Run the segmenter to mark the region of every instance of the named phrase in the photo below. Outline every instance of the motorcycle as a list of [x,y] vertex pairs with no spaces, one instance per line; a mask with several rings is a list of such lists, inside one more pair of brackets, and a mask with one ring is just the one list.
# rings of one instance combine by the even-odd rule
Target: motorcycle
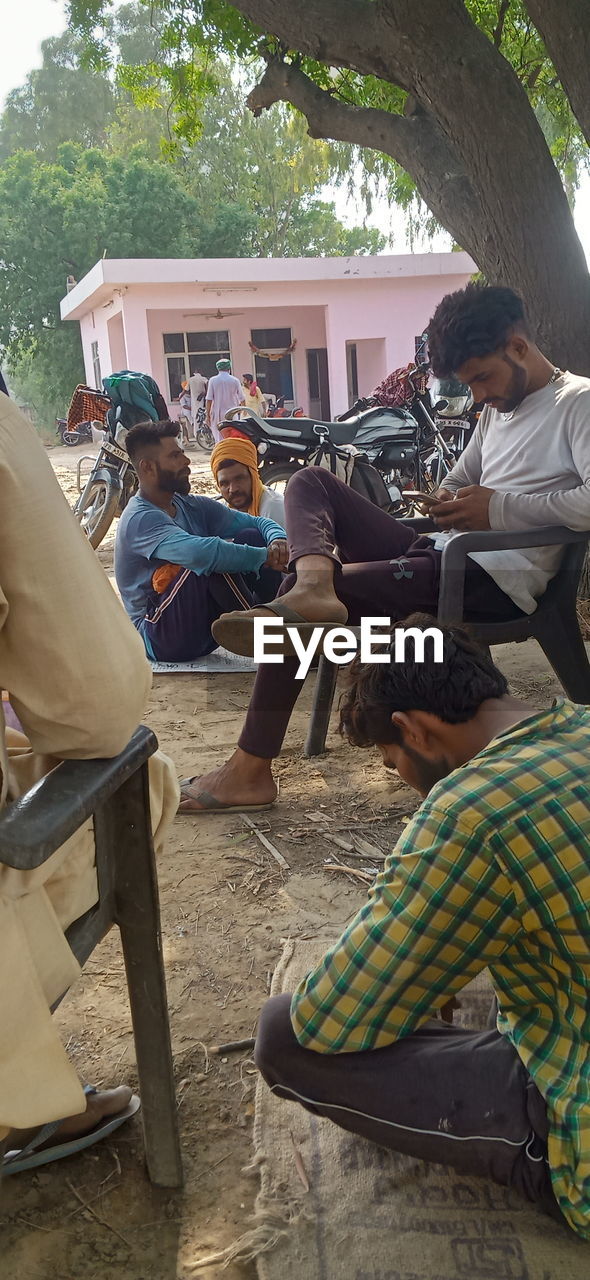
[[98,455],[74,509],[76,515],[92,546],[97,549],[116,515],[120,515],[138,488],[138,477],[126,449],[126,437],[131,427],[147,420],[155,421],[167,418],[168,409],[157,384],[150,376],[129,370],[122,370],[103,379],[104,391],[100,393],[87,388],[82,389],[87,397],[99,397],[105,419],[101,424],[103,435]]
[[472,436],[479,414],[475,407],[470,389],[453,379],[434,379],[432,387],[421,390],[415,385],[420,377],[428,374],[430,366],[425,362],[416,367],[415,375],[410,374],[409,378],[415,393],[411,405],[412,412],[421,420],[424,434],[423,459],[426,470],[435,485],[439,485],[461,455]]
[[266,416],[270,418],[299,417],[303,417],[303,410],[300,406],[290,410],[285,407],[285,401],[286,397],[282,395],[269,404]]
[[271,487],[283,487],[300,468],[315,463],[318,449],[354,452],[355,468],[369,465],[379,473],[389,497],[389,510],[394,514],[412,514],[415,504],[404,496],[404,490],[433,491],[451,469],[465,444],[470,425],[465,419],[445,419],[441,417],[451,402],[441,398],[433,407],[428,391],[419,389],[425,383],[426,365],[420,365],[409,376],[412,390],[410,404],[402,407],[383,406],[372,397],[359,400],[344,414],[333,422],[327,423],[302,417],[274,420],[233,409],[227,416],[228,421],[240,413],[240,422],[231,424],[254,442],[262,462],[260,473],[263,483]]
[[74,511],[92,547],[96,549],[100,545],[115,517],[121,514],[130,499],[137,491],[138,483],[137,475],[125,447],[127,429],[118,423],[109,421],[110,410],[105,425],[105,432],[98,455],[79,498],[75,504]]
[[430,367],[424,362],[414,367],[396,371],[392,378],[400,374],[405,377],[408,388],[408,396],[403,406],[382,406],[380,394],[357,401],[339,420],[346,421],[363,411],[380,406],[383,411],[397,413],[404,410],[413,419],[416,429],[411,451],[387,447],[374,457],[375,442],[369,441],[367,450],[370,460],[382,472],[394,499],[396,489],[399,495],[400,510],[410,508],[403,494],[406,489],[430,492],[439,487],[462,453],[472,434],[478,415],[474,410],[471,394],[468,388],[452,380],[442,382],[435,380],[432,391],[426,386]]
[[[253,411],[245,410],[243,406],[229,411],[220,427],[222,437],[240,435],[250,439],[255,445],[261,459],[260,476],[264,484],[274,488],[283,488],[291,477],[304,466],[315,465],[329,466],[330,470],[344,478],[351,487],[384,509],[391,509],[391,497],[382,477],[370,461],[366,452],[356,447],[358,421],[326,423],[302,417],[285,417],[278,419],[261,418]],[[369,412],[368,416],[377,418],[389,429],[390,411],[376,410]]]
[[68,419],[56,418],[57,429],[56,434],[63,444],[69,446],[74,446],[84,442],[92,441],[92,423],[89,421],[80,422],[74,429],[68,429]]

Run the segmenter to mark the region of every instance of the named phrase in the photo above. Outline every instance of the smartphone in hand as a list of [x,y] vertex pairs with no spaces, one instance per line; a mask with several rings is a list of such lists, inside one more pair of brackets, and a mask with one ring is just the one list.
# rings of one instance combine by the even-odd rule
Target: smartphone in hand
[[403,492],[403,497],[408,498],[412,501],[426,506],[439,505],[441,501],[441,498],[432,493],[426,494],[419,491],[405,489]]

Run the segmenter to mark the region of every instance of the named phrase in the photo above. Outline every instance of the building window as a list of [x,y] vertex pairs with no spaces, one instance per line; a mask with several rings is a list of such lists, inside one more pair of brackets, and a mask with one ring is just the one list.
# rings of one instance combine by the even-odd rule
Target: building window
[[169,395],[169,401],[179,400],[183,381],[187,381],[194,372],[198,371],[208,379],[216,373],[216,362],[222,358],[230,358],[230,346],[229,331],[222,330],[181,333],[164,333],[163,338],[164,351],[167,368]]
[[98,341],[93,341],[91,344],[91,355],[93,370],[94,385],[95,389],[102,390],[102,383],[101,368],[99,354],[99,346]]
[[258,347],[263,349],[278,350],[284,350],[291,345],[291,328],[272,328],[270,329],[256,329],[251,331],[253,344]]
[[[294,390],[292,358],[291,353],[283,354],[291,346],[292,338],[291,328],[251,329],[251,339],[253,346],[265,352],[264,356],[255,354],[255,370],[256,378],[264,395],[277,398],[282,397],[288,402],[294,402]],[[276,359],[268,359],[269,355],[280,357]]]

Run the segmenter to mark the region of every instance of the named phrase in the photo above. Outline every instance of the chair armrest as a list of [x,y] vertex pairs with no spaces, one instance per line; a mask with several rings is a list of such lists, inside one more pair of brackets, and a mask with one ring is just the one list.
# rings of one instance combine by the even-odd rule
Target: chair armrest
[[444,546],[442,554],[437,621],[442,622],[459,622],[463,617],[465,568],[469,552],[525,548],[538,546],[561,545],[589,540],[590,532],[570,530],[562,526],[542,526],[531,530],[508,531],[480,530],[455,534]]
[[158,744],[154,732],[141,724],[121,754],[109,759],[63,761],[24,795],[7,806],[0,816],[0,863],[21,870],[32,870],[43,863],[156,751]]

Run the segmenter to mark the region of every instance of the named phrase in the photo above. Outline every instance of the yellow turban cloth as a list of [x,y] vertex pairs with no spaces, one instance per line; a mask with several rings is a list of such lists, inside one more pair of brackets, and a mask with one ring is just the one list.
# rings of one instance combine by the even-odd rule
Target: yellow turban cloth
[[210,460],[212,472],[217,483],[218,471],[223,463],[232,460],[245,466],[250,473],[252,484],[252,500],[247,512],[255,517],[259,515],[260,502],[264,489],[258,470],[258,456],[255,444],[246,438],[231,437],[221,440],[213,449]]

